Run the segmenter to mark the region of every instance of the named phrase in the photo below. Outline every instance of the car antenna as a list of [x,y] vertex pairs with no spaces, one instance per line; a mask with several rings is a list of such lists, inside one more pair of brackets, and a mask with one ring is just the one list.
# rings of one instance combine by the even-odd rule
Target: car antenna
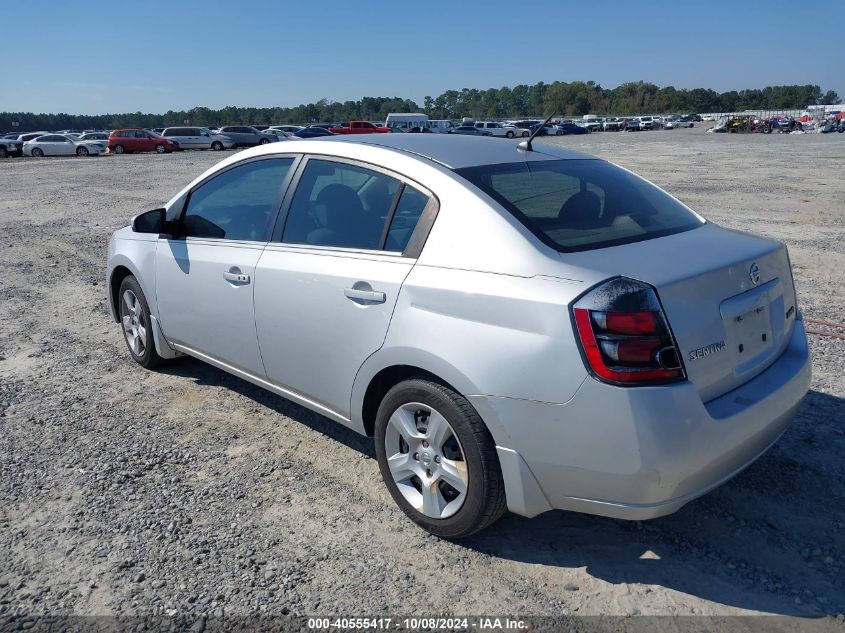
[[550,116],[540,125],[537,127],[527,140],[520,142],[517,147],[519,150],[528,151],[533,151],[532,142],[538,134],[551,120],[555,116],[556,112],[554,110]]

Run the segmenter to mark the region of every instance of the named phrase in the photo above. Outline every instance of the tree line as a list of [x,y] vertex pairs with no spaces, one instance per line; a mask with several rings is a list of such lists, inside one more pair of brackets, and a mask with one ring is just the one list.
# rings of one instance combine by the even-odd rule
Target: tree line
[[580,116],[588,113],[614,115],[676,113],[727,112],[755,109],[771,110],[802,109],[810,105],[842,103],[834,90],[824,91],[817,85],[768,86],[762,89],[749,89],[719,93],[708,88],[678,89],[671,86],[662,87],[646,82],[631,82],[612,88],[604,88],[592,81],[542,83],[501,88],[449,90],[436,97],[426,96],[422,106],[411,100],[398,97],[365,97],[359,100],[341,102],[325,99],[292,107],[257,108],[228,106],[218,110],[202,107],[156,114],[138,112],[118,114],[90,115],[16,113],[0,112],[0,130],[114,129],[124,127],[208,126],[324,122],[343,122],[351,120],[384,120],[389,112],[424,112],[434,119],[491,118],[537,116],[554,111],[560,116]]

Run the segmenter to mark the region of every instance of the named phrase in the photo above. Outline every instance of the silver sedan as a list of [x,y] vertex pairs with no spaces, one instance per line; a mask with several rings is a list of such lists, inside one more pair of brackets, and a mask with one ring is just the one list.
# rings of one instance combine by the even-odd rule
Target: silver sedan
[[726,229],[709,222],[654,185],[608,162],[547,145],[535,152],[529,140],[518,145],[468,136],[399,134],[275,143],[233,155],[193,180],[161,208],[138,215],[110,241],[108,260],[109,304],[135,362],[148,369],[182,355],[193,356],[302,405],[373,439],[383,480],[397,505],[422,528],[449,539],[466,536],[493,523],[506,509],[528,517],[556,508],[636,520],[668,514],[729,479],[764,453],[786,429],[809,385],[808,349],[785,245],[776,241]]

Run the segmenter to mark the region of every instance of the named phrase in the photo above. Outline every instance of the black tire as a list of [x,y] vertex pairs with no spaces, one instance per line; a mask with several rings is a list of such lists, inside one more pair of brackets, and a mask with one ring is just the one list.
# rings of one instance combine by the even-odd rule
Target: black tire
[[[158,354],[156,350],[152,330],[153,325],[151,320],[149,307],[143,292],[136,278],[129,274],[121,283],[117,299],[122,331],[124,332],[124,340],[133,360],[146,369],[151,369],[161,364],[164,360]],[[137,353],[130,344],[123,325],[124,316],[129,316],[130,312],[124,300],[124,295],[128,290],[132,293],[140,304],[139,322],[146,328],[146,344],[141,354]]]
[[35,147],[37,148],[33,148],[31,153],[33,157],[39,157],[39,158],[44,156],[44,153],[42,149]]
[[0,159],[6,158],[8,155],[7,149],[6,149],[5,145],[0,145]]
[[510,130],[506,132],[506,137],[510,139],[514,138],[514,132]]
[[89,156],[89,152],[87,148],[83,147],[79,147],[76,151],[77,156],[81,157],[85,157]]
[[125,148],[121,145],[115,145],[112,149],[111,147],[111,152],[115,154],[124,154],[125,152]]
[[[375,423],[375,448],[382,477],[395,502],[411,520],[427,531],[439,537],[450,539],[464,538],[489,526],[501,517],[506,510],[505,489],[494,441],[479,415],[465,398],[450,388],[425,376],[421,376],[401,382],[388,391],[380,404]],[[389,469],[385,445],[385,438],[390,417],[398,408],[407,403],[421,403],[439,412],[448,422],[463,449],[468,473],[468,487],[463,505],[452,516],[442,519],[431,518],[411,506],[397,486]]]
[[525,129],[522,133],[522,137],[525,138],[530,136],[530,132],[526,130]]
[[223,144],[219,141],[214,141],[211,145],[211,149],[215,151],[222,151],[224,148]]
[[155,152],[159,154],[165,154],[167,150],[164,144],[158,143],[155,147]]
[[270,142],[270,140],[266,138],[262,138],[259,142],[259,145],[265,145]]

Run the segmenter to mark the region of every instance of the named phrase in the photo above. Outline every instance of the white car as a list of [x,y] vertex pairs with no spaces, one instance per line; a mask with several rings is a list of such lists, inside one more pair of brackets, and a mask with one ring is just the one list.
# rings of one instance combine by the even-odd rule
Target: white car
[[52,156],[69,156],[76,155],[82,157],[92,155],[99,155],[105,152],[105,147],[101,141],[81,141],[69,135],[57,134],[47,134],[23,143],[23,155],[35,157]]
[[655,128],[654,119],[652,116],[638,116],[639,124],[639,130],[652,130]]
[[89,141],[100,142],[105,149],[108,145],[108,140],[109,136],[108,133],[102,132],[86,132],[79,136],[76,140],[83,141]]
[[[507,122],[502,124],[504,129],[506,130],[506,138],[520,137],[522,138],[530,136],[530,130],[518,126],[512,122]],[[512,136],[509,132],[513,132]]]
[[277,141],[285,141],[294,138],[298,138],[292,135],[292,133],[286,132],[282,130],[274,128],[268,128],[263,131],[266,133],[271,134],[277,137]]
[[479,121],[474,123],[475,127],[479,130],[480,134],[486,136],[503,137],[512,138],[517,135],[512,129],[504,127],[502,123],[494,122]]
[[603,128],[603,120],[599,118],[589,119],[584,120],[580,124],[591,132],[601,131]]

